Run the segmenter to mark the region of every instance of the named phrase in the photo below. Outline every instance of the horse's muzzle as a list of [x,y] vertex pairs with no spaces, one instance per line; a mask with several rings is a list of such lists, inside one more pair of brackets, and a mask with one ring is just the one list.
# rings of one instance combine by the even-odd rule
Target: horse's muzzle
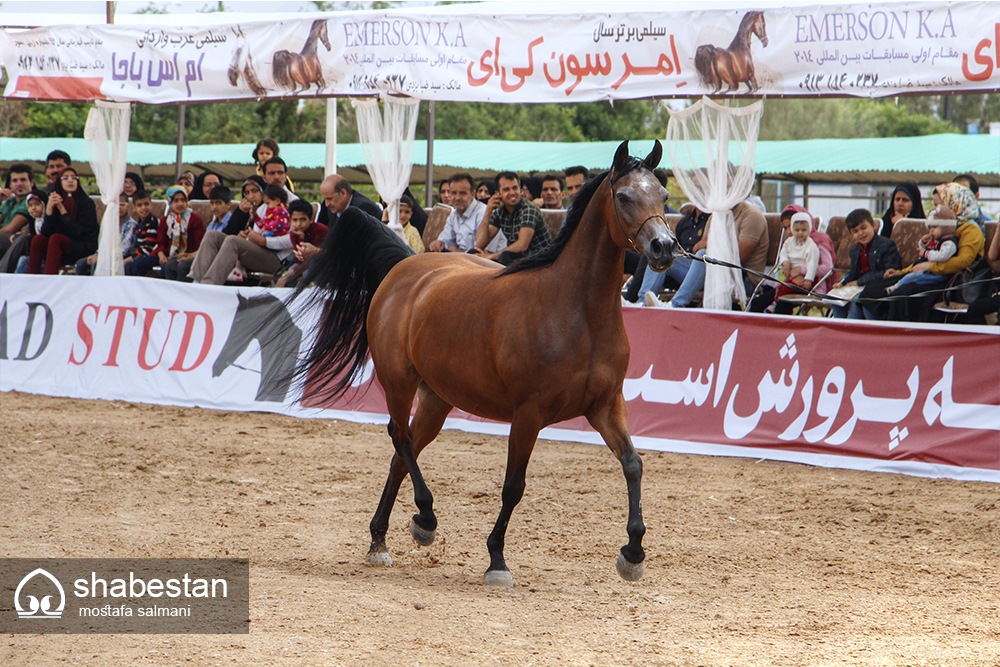
[[669,233],[664,231],[649,241],[644,248],[644,252],[649,266],[653,271],[660,272],[667,270],[672,264],[675,254],[675,250],[676,242]]

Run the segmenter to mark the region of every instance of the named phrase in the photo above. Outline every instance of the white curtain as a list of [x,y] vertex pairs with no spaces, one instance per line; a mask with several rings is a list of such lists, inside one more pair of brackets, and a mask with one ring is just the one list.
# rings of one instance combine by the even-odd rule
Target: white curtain
[[[740,266],[736,228],[731,209],[750,194],[755,180],[755,149],[763,103],[759,101],[746,107],[723,106],[704,97],[689,108],[676,112],[671,110],[666,139],[666,149],[675,177],[685,194],[698,209],[712,214],[707,243],[706,255]],[[733,298],[745,304],[746,295],[740,271],[709,264],[706,268],[703,308],[730,310]]]
[[130,123],[130,104],[97,101],[89,113],[85,129],[89,162],[95,175],[105,209],[100,225],[98,260],[93,272],[94,276],[105,276],[120,275],[124,274],[122,253],[120,248],[119,213],[119,197],[122,189],[127,168],[127,151]]
[[419,100],[413,98],[386,96],[383,102],[384,119],[379,110],[379,99],[351,100],[355,109],[359,133],[364,157],[375,188],[388,206],[390,227],[405,239],[399,220],[399,200],[407,186],[412,168],[411,155],[419,109]]

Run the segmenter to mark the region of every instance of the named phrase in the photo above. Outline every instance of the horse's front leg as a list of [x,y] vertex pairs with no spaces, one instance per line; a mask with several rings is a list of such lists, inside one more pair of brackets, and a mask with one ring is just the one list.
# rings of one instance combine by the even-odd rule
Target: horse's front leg
[[508,446],[508,458],[502,494],[502,507],[493,529],[488,537],[487,544],[490,556],[490,564],[484,578],[486,585],[504,586],[508,587],[513,586],[513,578],[504,560],[505,535],[513,510],[522,498],[525,487],[526,468],[541,427],[538,420],[515,417],[512,422]]
[[608,400],[597,405],[586,415],[589,422],[601,435],[605,442],[621,463],[626,481],[629,503],[629,509],[627,525],[628,543],[622,547],[616,565],[619,576],[628,581],[636,581],[643,576],[645,555],[642,545],[642,540],[646,530],[642,517],[641,494],[642,460],[632,444],[628,430],[628,419],[626,403],[619,388]]

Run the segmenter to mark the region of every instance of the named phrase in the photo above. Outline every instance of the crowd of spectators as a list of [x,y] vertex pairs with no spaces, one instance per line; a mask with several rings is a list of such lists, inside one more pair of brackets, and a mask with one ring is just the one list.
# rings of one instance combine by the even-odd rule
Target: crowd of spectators
[[[835,287],[849,290],[851,297],[832,309],[834,317],[928,321],[934,316],[934,306],[961,276],[968,302],[968,322],[982,324],[1000,309],[1000,285],[988,266],[999,261],[1000,234],[994,233],[987,247],[986,219],[978,203],[978,182],[964,174],[934,188],[926,210],[919,187],[905,182],[894,188],[886,211],[879,218],[863,208],[852,211],[843,220],[852,240],[849,271],[841,278],[834,270],[836,252],[829,236],[818,229],[814,218],[803,206],[787,206],[780,214],[786,232],[775,267],[780,283],[764,279],[770,240],[762,203],[753,196],[732,208],[741,263],[751,310],[784,314],[792,312],[787,296],[802,293],[825,294]],[[274,276],[278,286],[295,285],[318,255],[327,232],[348,206],[387,221],[387,210],[353,188],[343,176],[333,175],[321,182],[318,207],[296,196],[277,142],[265,138],[252,152],[254,171],[239,184],[237,201],[218,172],[184,173],[166,191],[167,208],[160,220],[153,216],[151,194],[139,173],[126,173],[120,200],[120,248],[127,274],[218,285],[249,280],[252,275]],[[408,189],[401,199],[399,219],[406,241],[415,252],[465,252],[506,264],[544,249],[554,238],[542,212],[565,210],[591,174],[579,165],[558,174],[522,178],[510,171],[478,182],[468,173],[458,173],[439,183],[439,205],[448,207],[443,230],[425,246],[423,237],[429,215]],[[61,273],[70,265],[77,275],[90,275],[96,265],[99,225],[96,209],[67,153],[55,150],[47,157],[43,185],[29,165],[15,164],[9,170],[0,203],[0,272]],[[671,308],[693,307],[704,287],[706,243],[713,216],[686,203],[674,231],[684,252],[664,274],[646,271],[645,259],[629,251],[623,278],[629,278],[622,303]],[[927,231],[919,240],[919,260],[904,268],[892,231],[900,220],[926,220]],[[208,201],[212,218],[206,223],[190,206],[196,200]],[[665,287],[676,290],[669,301],[659,297]],[[666,174],[658,169],[657,177],[666,185]],[[678,213],[667,204],[664,212]]]

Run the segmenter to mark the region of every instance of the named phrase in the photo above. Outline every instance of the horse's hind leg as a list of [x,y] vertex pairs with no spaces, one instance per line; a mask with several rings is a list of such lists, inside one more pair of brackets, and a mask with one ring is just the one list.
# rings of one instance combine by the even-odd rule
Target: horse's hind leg
[[511,426],[508,448],[508,458],[502,494],[502,507],[493,529],[488,537],[487,544],[490,556],[490,564],[485,576],[486,585],[513,586],[513,578],[504,560],[505,535],[513,510],[523,497],[526,469],[540,429],[539,421],[514,417]]
[[606,401],[594,407],[586,416],[591,425],[599,432],[609,448],[620,461],[626,481],[629,501],[629,509],[627,526],[628,544],[622,547],[616,566],[619,576],[628,581],[636,581],[643,576],[645,555],[641,543],[646,530],[642,519],[641,494],[642,461],[632,444],[628,430],[628,417],[624,398],[619,389]]
[[[390,464],[390,469],[377,510],[370,523],[372,541],[366,560],[369,564],[390,565],[391,561],[385,542],[385,538],[389,523],[389,518],[402,481],[409,472],[407,465],[399,454],[397,449]],[[422,383],[418,391],[419,401],[417,410],[410,428],[414,464],[422,449],[432,441],[440,431],[452,407],[428,389]],[[394,422],[389,421],[389,433],[395,444],[398,431]],[[419,527],[414,516],[414,524],[411,524],[411,532],[415,530],[413,526]],[[433,540],[433,527],[430,532],[430,540]]]

